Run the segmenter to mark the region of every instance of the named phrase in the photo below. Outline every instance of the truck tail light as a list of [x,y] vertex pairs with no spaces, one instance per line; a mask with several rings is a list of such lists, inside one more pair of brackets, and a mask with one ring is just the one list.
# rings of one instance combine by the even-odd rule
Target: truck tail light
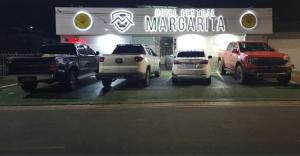
[[99,60],[100,62],[104,62],[105,61],[105,57],[100,57]]
[[178,60],[174,60],[174,64],[181,64],[183,63]]
[[59,68],[59,65],[57,61],[56,60],[52,60],[51,62],[50,60],[49,69],[51,72],[57,72]]
[[208,64],[210,62],[207,60],[203,60],[198,63],[200,64]]
[[134,57],[135,62],[141,62],[144,58],[141,56],[138,56]]

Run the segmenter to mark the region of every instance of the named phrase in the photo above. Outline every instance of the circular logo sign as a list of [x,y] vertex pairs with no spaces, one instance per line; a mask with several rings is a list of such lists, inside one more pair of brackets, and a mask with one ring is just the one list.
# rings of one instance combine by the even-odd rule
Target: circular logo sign
[[258,20],[256,15],[251,11],[248,11],[246,12],[242,15],[240,19],[240,23],[243,28],[247,30],[250,30],[255,29],[258,23]]
[[80,31],[85,31],[89,30],[92,26],[93,24],[93,20],[92,16],[88,13],[83,11],[80,11],[76,13],[73,20],[74,27]]

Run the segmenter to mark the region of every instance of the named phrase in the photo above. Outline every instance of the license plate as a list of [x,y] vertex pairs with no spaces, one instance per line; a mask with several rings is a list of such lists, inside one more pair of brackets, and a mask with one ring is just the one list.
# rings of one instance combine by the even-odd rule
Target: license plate
[[186,64],[185,63],[184,68],[188,68],[191,69],[196,68],[196,65],[194,64]]
[[20,77],[19,80],[21,82],[32,82],[36,81],[36,77]]

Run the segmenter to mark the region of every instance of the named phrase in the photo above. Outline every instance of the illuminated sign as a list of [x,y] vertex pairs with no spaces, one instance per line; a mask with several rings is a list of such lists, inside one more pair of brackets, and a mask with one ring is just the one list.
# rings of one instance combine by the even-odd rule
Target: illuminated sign
[[86,31],[90,29],[93,25],[93,17],[88,12],[84,11],[80,11],[76,13],[73,18],[73,24],[76,29],[80,31]]
[[111,13],[111,25],[113,25],[118,32],[124,33],[128,30],[133,26],[135,25],[134,21],[134,17],[132,12],[125,10],[118,10]]
[[147,32],[203,32],[226,32],[226,27],[224,17],[221,15],[217,15],[215,9],[179,9],[181,10],[173,9],[155,9],[154,16],[145,16],[144,20],[145,30]]
[[255,11],[249,10],[247,11],[241,15],[240,19],[240,23],[242,27],[246,30],[251,30],[256,28],[258,24],[258,20],[256,14],[253,12]]

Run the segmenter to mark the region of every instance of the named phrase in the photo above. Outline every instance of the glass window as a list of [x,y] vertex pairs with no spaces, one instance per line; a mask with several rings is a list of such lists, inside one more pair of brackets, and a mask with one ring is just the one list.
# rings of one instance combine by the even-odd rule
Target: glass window
[[89,47],[88,46],[87,51],[88,55],[96,55],[95,51]]
[[234,44],[232,43],[230,43],[227,48],[227,51],[232,51],[233,49],[232,45]]
[[151,48],[150,49],[153,56],[158,56]]
[[145,50],[144,50],[143,46],[139,45],[118,45],[113,52],[113,54],[120,54],[118,55],[126,54],[124,55],[128,54],[130,55],[133,54],[133,55],[140,54],[145,54]]
[[274,51],[270,46],[265,43],[253,42],[245,42],[243,43],[239,43],[240,51],[243,52],[261,51]]
[[202,51],[196,51],[192,52],[186,51],[181,51],[183,52],[179,52],[177,56],[178,57],[205,57],[205,53]]
[[72,55],[76,54],[76,50],[74,45],[72,44],[59,44],[57,45],[50,45],[41,47],[40,52],[44,54],[72,54]]
[[153,55],[150,48],[146,48],[148,54],[152,56]]

